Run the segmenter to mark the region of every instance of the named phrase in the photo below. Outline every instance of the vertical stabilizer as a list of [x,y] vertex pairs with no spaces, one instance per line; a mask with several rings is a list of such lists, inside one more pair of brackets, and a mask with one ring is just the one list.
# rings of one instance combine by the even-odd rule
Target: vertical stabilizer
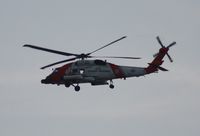
[[149,65],[146,69],[145,67],[146,74],[148,74],[156,72],[159,70],[164,71],[168,71],[168,70],[162,67],[161,66],[164,61],[163,59],[165,56],[166,54],[168,58],[169,58],[170,62],[174,62],[173,61],[169,54],[168,55],[169,48],[176,44],[176,42],[172,42],[171,44],[166,47],[163,45],[159,37],[157,37],[158,42],[161,46],[161,47],[158,53],[153,56],[155,57],[154,60],[150,63],[149,64]]

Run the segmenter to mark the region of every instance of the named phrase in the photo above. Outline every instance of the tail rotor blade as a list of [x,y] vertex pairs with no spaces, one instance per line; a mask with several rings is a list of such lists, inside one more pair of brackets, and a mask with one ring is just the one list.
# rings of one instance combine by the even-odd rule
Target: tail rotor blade
[[175,42],[171,43],[171,44],[166,47],[169,48],[175,45],[177,43]]
[[173,63],[173,60],[169,54],[167,52],[166,56],[167,55],[171,63],[172,61]]
[[158,35],[156,38],[158,42],[161,46],[161,47],[165,47],[164,46],[161,41]]

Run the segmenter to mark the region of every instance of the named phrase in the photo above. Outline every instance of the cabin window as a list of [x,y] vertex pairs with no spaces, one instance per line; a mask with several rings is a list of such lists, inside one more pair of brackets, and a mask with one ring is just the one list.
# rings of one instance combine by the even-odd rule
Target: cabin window
[[52,72],[55,73],[59,72],[58,71],[58,69],[56,69]]
[[84,69],[80,69],[80,74],[84,74],[85,70]]
[[78,71],[78,69],[74,69],[73,68],[72,73],[77,73]]

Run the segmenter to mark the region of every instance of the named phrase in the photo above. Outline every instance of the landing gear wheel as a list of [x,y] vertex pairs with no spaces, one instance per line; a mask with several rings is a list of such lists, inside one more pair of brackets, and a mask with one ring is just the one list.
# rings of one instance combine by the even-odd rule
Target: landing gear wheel
[[70,83],[65,83],[65,87],[68,87],[66,88],[70,87]]
[[114,85],[112,84],[111,84],[108,86],[112,89],[114,89]]
[[79,87],[78,85],[74,87],[75,91],[78,91],[76,92],[80,91],[80,85]]
[[114,89],[113,81],[111,80],[110,79],[110,83],[109,87],[112,89]]

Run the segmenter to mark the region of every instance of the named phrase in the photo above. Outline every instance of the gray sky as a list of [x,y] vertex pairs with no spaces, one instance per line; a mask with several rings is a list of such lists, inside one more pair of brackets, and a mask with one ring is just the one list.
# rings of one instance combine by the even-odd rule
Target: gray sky
[[[0,44],[1,48],[0,55],[1,64],[0,79],[0,135],[5,136],[64,136],[68,135],[73,136],[103,136],[134,136],[161,136],[197,136],[200,132],[200,98],[200,87],[199,83],[200,67],[199,55],[200,45],[200,2],[196,0],[169,0],[165,1],[157,0],[146,1],[142,0],[86,0],[82,1],[58,0],[54,1],[46,0],[0,0]],[[175,62],[170,64],[167,58],[163,66],[171,70],[168,72],[161,72],[158,74],[152,74],[145,77],[114,81],[115,86],[115,90],[110,90],[108,86],[102,86],[94,87],[89,84],[81,85],[81,89],[80,93],[74,92],[73,88],[68,89],[63,86],[44,85],[40,84],[40,80],[48,75],[52,69],[40,70],[39,68],[47,64],[60,60],[65,59],[65,57],[48,53],[22,48],[23,44],[27,43],[64,51],[75,53],[89,52],[118,38],[125,35],[129,37],[95,54],[96,55],[138,56],[144,58],[141,60],[107,60],[116,64],[135,66],[145,66],[153,59],[152,55],[157,52],[160,47],[155,38],[158,34],[166,45],[175,40],[178,45],[171,48],[170,53]]]

